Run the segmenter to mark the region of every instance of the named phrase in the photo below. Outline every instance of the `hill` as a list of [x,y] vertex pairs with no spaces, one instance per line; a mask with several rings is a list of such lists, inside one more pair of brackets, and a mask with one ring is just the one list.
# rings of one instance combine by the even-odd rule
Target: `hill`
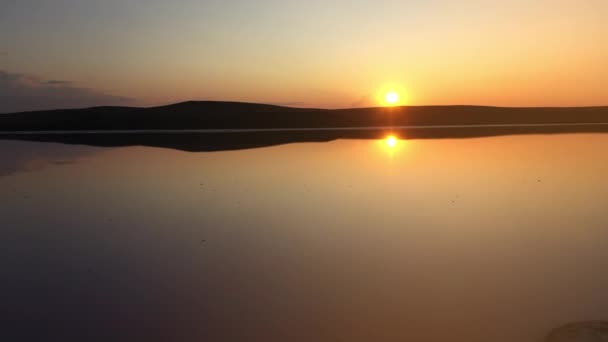
[[306,108],[296,108],[250,103],[205,101],[197,102],[192,101],[165,106],[147,108],[125,107],[100,107],[66,110],[57,110],[0,114],[0,131],[77,130],[131,130],[154,129],[231,129],[264,128],[315,128],[340,127],[385,126],[454,125],[525,124],[570,123],[593,123],[608,122],[608,107],[540,108],[516,108],[473,106],[417,106],[339,109],[335,110]]

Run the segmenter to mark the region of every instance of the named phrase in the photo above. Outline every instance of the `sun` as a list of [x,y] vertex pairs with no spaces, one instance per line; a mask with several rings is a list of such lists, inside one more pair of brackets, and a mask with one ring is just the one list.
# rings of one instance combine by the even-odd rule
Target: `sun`
[[378,105],[385,107],[389,107],[404,106],[410,103],[411,99],[411,94],[409,89],[398,83],[392,82],[394,83],[387,83],[383,86],[379,87],[375,93],[375,99]]
[[390,91],[385,94],[385,99],[384,97],[385,102],[389,105],[395,105],[400,102],[400,97],[398,93],[394,91]]

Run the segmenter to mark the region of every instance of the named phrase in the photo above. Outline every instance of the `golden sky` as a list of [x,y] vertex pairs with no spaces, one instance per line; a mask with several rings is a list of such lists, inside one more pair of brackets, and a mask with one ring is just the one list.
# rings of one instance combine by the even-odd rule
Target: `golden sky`
[[[66,0],[39,1],[21,0],[10,3],[0,14],[0,69],[11,79],[33,79],[47,87],[80,89],[92,94],[102,94],[131,98],[138,105],[154,105],[187,100],[232,100],[327,108],[378,105],[377,94],[381,89],[396,88],[407,105],[471,104],[508,106],[575,106],[608,105],[608,0],[469,1],[370,1],[290,1],[286,0],[242,1],[208,1],[112,0],[102,1]],[[14,89],[5,84],[0,90]]]

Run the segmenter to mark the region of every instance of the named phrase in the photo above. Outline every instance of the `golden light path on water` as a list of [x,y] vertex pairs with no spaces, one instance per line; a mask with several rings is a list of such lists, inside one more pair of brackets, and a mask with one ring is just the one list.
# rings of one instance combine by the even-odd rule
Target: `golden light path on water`
[[386,137],[385,142],[388,148],[392,149],[396,147],[398,143],[398,139],[394,135],[390,135]]
[[393,159],[395,159],[402,151],[406,144],[406,140],[403,139],[394,133],[390,132],[391,133],[387,133],[385,137],[376,141],[379,147],[388,157],[392,164]]

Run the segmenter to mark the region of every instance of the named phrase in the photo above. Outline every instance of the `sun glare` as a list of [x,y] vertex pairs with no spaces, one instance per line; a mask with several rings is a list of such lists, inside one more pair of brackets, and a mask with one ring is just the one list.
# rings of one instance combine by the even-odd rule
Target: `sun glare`
[[397,146],[398,140],[394,135],[391,135],[387,137],[386,136],[385,143],[389,148],[393,148]]
[[402,86],[396,83],[391,83],[393,84],[388,84],[379,88],[375,95],[378,104],[382,106],[389,107],[406,105],[410,101],[409,91]]
[[400,97],[398,93],[394,91],[389,91],[385,96],[385,102],[390,105],[395,105],[400,102]]

